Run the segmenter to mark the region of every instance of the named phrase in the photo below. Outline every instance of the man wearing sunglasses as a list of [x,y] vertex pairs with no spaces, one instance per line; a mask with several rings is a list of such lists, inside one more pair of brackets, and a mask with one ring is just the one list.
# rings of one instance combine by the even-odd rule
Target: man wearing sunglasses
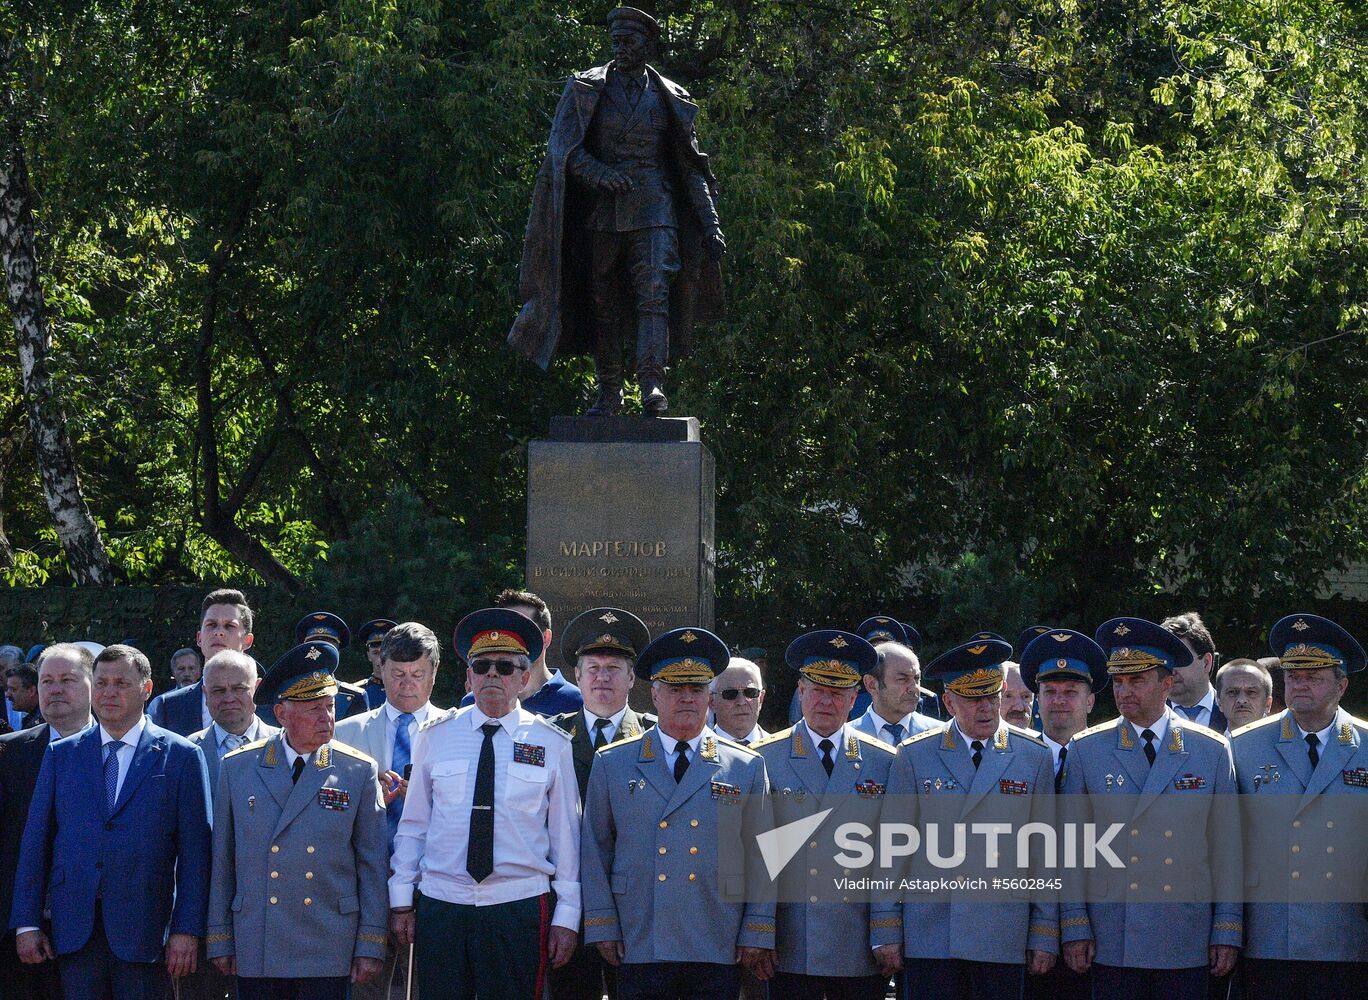
[[[489,608],[469,614],[455,629],[454,647],[465,663],[474,705],[432,717],[419,730],[412,747],[411,775],[395,840],[390,883],[391,929],[400,947],[415,942],[414,968],[420,996],[541,997],[550,968],[562,966],[573,954],[581,915],[579,873],[580,808],[569,734],[517,704],[533,663],[542,653],[543,633],[534,622],[511,608]],[[421,889],[415,912],[414,889]]]
[[733,656],[725,670],[714,679],[710,688],[709,705],[714,717],[714,723],[722,734],[745,746],[750,746],[767,737],[766,731],[759,726],[758,721],[765,696],[764,682],[759,666],[750,660]]
[[[637,655],[649,642],[649,628],[636,616],[620,608],[594,608],[576,617],[561,636],[562,660],[574,665],[576,683],[584,698],[584,709],[563,713],[551,721],[570,734],[576,775],[583,799],[597,750],[618,740],[638,736],[656,724],[654,715],[637,713],[628,706]],[[616,971],[605,963],[597,948],[588,944],[577,948],[570,962],[551,974],[552,995],[558,1000],[600,1000],[604,995],[617,996]]]

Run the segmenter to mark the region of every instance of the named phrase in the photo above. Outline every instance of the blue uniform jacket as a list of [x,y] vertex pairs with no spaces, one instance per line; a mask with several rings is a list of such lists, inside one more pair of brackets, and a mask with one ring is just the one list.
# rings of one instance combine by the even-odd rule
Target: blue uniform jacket
[[203,720],[203,680],[192,685],[167,691],[153,699],[148,705],[147,714],[149,721],[180,736],[187,737],[205,728]]
[[92,934],[97,897],[103,909],[103,924],[112,953],[124,962],[160,962],[167,933],[205,935],[210,871],[211,837],[206,766],[198,746],[149,722],[145,725],[112,813],[105,800],[100,726],[50,744],[38,776],[23,840],[10,925],[40,927],[45,895],[50,895],[54,950],[61,956],[83,948]]

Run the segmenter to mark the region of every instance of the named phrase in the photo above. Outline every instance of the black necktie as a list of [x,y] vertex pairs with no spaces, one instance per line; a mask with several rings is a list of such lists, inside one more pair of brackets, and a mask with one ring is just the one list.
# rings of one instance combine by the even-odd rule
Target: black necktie
[[1055,789],[1056,793],[1060,793],[1062,789],[1065,764],[1067,753],[1067,747],[1060,747],[1058,766],[1055,776]]
[[1317,767],[1320,757],[1318,750],[1318,746],[1319,742],[1317,734],[1311,733],[1305,736],[1305,740],[1308,746],[1308,754],[1313,771]]
[[679,783],[687,770],[689,766],[688,749],[688,744],[683,741],[679,741],[676,747],[677,755],[673,773],[675,782]]
[[1145,756],[1150,766],[1154,764],[1156,757],[1156,751],[1154,745],[1155,734],[1151,729],[1145,728],[1141,734],[1145,742],[1144,749]]
[[611,720],[599,718],[594,722],[594,734],[593,746],[596,751],[607,744],[606,728],[611,724]]
[[478,763],[471,815],[467,854],[467,871],[477,883],[484,881],[493,871],[495,762],[493,737],[500,727],[498,723],[488,722],[481,726],[484,737]]
[[973,751],[971,760],[976,771],[979,767],[982,759],[983,742],[979,740],[975,740],[970,744]]
[[305,765],[305,761],[303,757],[299,756],[295,760],[292,766],[292,783],[297,783],[303,771]]
[[820,741],[819,746],[822,752],[822,763],[828,777],[830,777],[834,768],[834,760],[832,754],[834,749],[834,745],[830,739],[824,739]]

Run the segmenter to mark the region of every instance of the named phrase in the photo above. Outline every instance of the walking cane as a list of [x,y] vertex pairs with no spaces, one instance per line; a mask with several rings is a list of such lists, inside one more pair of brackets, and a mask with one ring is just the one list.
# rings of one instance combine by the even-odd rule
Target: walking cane
[[412,989],[414,950],[414,944],[412,941],[408,947],[408,962],[406,980],[406,989],[405,1000],[412,1000]]

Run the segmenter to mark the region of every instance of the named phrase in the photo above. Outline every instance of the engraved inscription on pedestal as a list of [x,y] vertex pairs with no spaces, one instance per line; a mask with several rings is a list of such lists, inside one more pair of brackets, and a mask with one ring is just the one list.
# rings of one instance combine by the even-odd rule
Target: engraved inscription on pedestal
[[[712,454],[699,441],[597,442],[533,441],[529,446],[527,585],[551,605],[557,628],[592,606],[620,606],[642,617],[654,635],[681,625],[713,625],[714,466]],[[558,644],[553,644],[547,663],[561,668]]]

